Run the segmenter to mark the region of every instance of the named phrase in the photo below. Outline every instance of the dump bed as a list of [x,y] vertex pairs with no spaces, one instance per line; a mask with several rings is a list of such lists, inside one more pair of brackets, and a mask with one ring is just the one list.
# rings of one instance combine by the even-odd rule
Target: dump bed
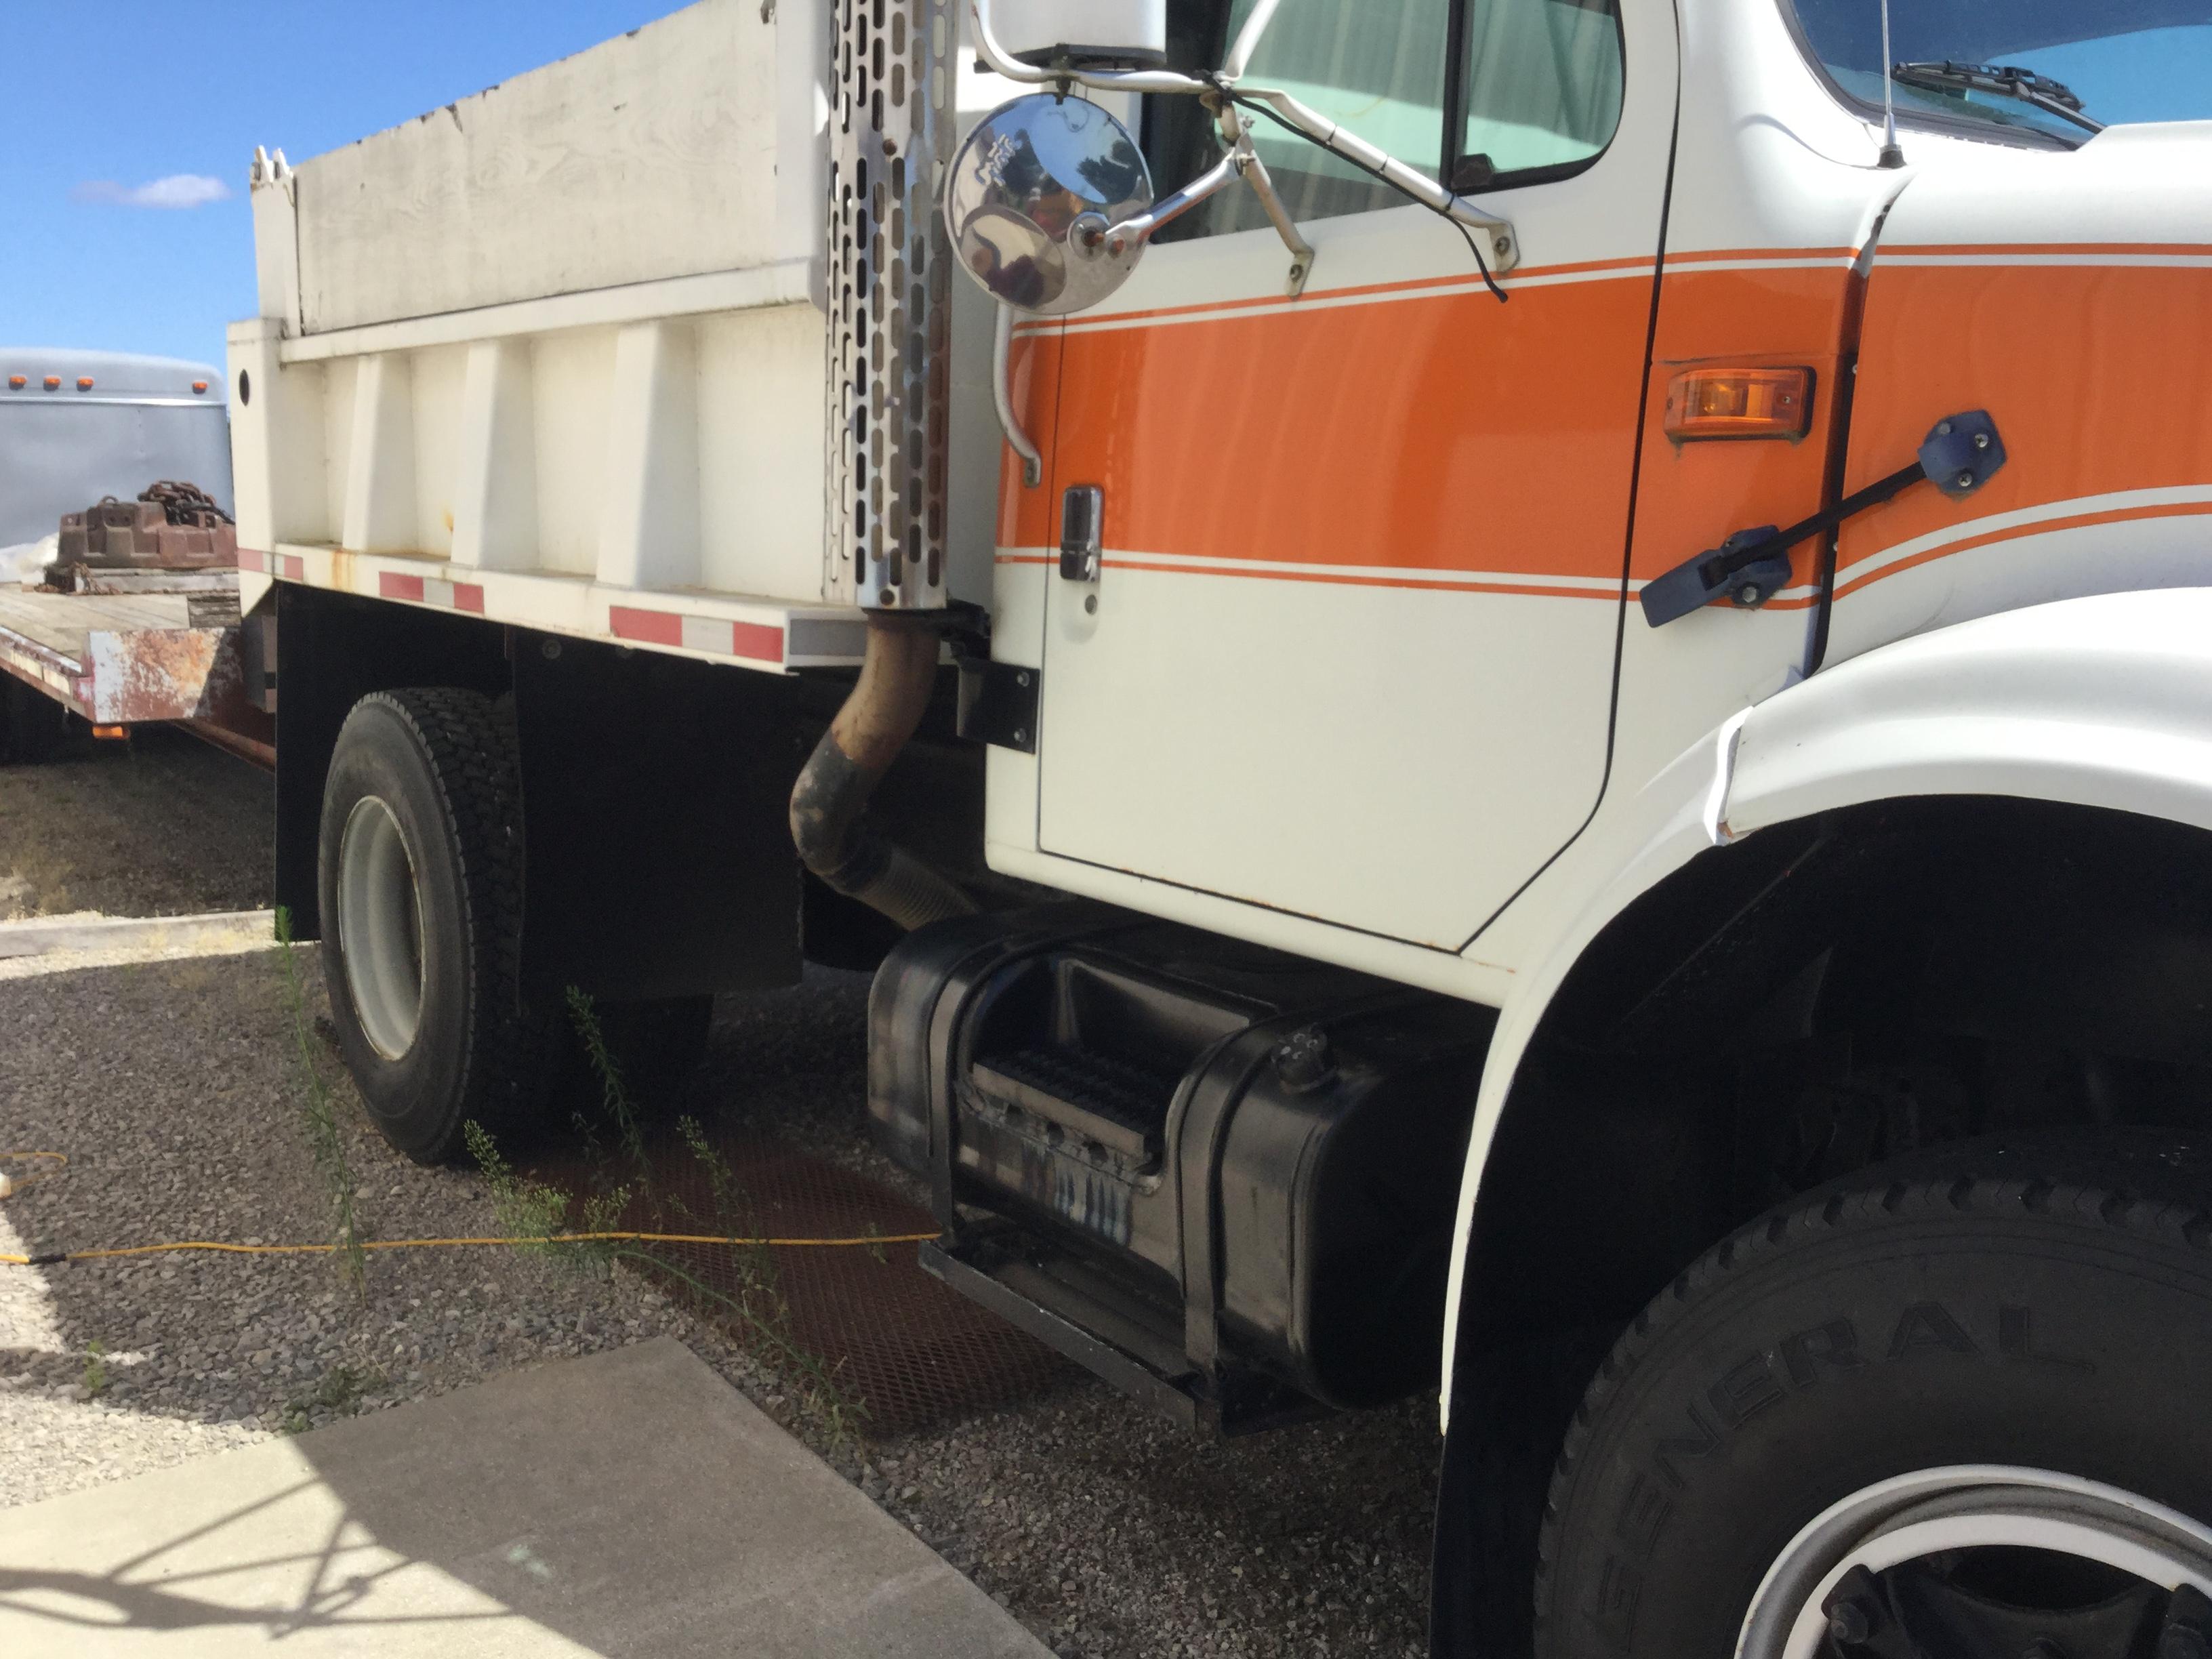
[[[819,303],[825,221],[828,21],[819,0],[705,0],[636,31],[292,168],[279,155],[256,159],[253,187],[261,316],[230,330],[240,541],[249,609],[273,578],[774,670],[855,662],[864,637],[848,572],[824,559],[825,319]],[[970,439],[956,455],[955,587],[980,597],[988,587],[997,436],[981,374],[963,393]]]

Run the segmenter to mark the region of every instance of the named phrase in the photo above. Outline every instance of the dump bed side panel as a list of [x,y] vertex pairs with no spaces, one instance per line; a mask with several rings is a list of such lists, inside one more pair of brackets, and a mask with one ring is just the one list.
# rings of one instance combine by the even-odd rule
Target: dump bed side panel
[[[298,166],[301,325],[310,333],[672,277],[752,267],[814,253],[811,227],[787,225],[778,209],[779,29],[747,0],[707,0],[667,18]],[[812,86],[787,76],[787,92],[811,105]]]

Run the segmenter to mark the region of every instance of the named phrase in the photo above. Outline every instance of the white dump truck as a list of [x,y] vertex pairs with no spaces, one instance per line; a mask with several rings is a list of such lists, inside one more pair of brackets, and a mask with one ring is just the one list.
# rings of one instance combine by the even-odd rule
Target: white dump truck
[[1863,0],[708,0],[599,47],[299,166],[256,157],[259,310],[230,340],[245,596],[277,647],[279,899],[324,950],[344,1054],[385,1133],[424,1159],[543,1099],[562,992],[580,987],[656,1056],[681,1057],[714,994],[791,980],[807,960],[873,969],[869,1109],[938,1206],[930,1271],[1183,1422],[1225,1432],[1442,1389],[1434,1648],[1455,1656],[2204,1656],[2212,1650],[2212,20],[2199,0],[1897,7]]

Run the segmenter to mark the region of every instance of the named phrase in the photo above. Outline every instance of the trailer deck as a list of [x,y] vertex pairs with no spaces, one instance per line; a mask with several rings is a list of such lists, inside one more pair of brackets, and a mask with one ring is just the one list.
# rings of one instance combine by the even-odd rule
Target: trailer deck
[[[174,720],[265,764],[273,760],[273,726],[247,696],[231,597],[209,593],[72,594],[0,588],[0,668],[100,726]],[[221,623],[208,621],[210,599],[233,613]]]

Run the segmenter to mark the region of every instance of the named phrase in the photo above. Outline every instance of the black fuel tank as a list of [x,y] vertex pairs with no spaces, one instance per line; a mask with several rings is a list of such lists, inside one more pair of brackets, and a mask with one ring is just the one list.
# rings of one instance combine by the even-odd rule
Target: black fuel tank
[[[1008,1297],[1040,1312],[1024,1323],[1109,1376],[1131,1364],[1218,1419],[1261,1377],[1329,1406],[1376,1405],[1434,1376],[1455,1207],[1478,1079],[1495,1016],[1488,1010],[1103,907],[1062,905],[1008,917],[959,919],[911,935],[879,970],[872,1003],[870,1109],[893,1157],[931,1180],[947,1242],[924,1257],[953,1282],[1021,1316]],[[1060,1328],[1066,1326],[1111,1350],[1109,1364]]]

